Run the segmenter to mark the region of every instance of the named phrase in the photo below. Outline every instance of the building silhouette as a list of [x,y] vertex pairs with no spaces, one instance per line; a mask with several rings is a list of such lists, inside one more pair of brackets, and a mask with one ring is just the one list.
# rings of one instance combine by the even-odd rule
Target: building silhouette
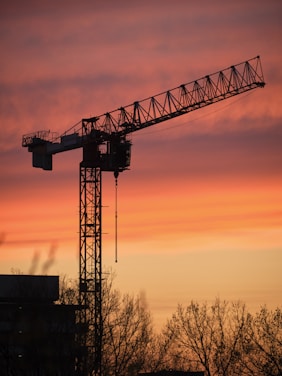
[[29,376],[73,376],[75,371],[75,363],[76,347],[75,343],[76,331],[75,316],[77,307],[72,305],[65,305],[55,304],[59,297],[59,276],[4,275],[0,275],[0,373],[4,376],[20,375]]

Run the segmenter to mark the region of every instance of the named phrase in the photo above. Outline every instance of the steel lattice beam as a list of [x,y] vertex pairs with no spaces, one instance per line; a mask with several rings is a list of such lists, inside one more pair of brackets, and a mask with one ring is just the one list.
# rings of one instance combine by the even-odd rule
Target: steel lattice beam
[[179,116],[239,94],[265,85],[259,56],[247,61],[209,75],[207,75],[199,79],[179,86],[175,88],[145,99],[141,101],[137,101],[132,104],[90,119],[83,119],[82,124],[84,134],[92,133],[93,129],[98,130],[102,133],[109,134],[115,133],[121,135],[125,135],[147,127]]
[[80,363],[83,370],[81,374],[101,376],[101,356],[103,323],[102,320],[102,237],[101,227],[102,213],[101,180],[102,176],[100,168],[86,167],[81,162],[80,167],[80,267],[80,281],[79,288],[81,309],[79,318],[81,331],[80,336],[80,342],[84,351]]
[[[188,113],[206,106],[265,85],[261,64],[260,57],[258,56],[254,58],[182,85],[175,88],[123,107],[101,115],[82,120],[59,137],[47,131],[41,131],[23,136],[22,145],[29,148],[32,152],[37,145],[40,154],[40,143],[44,145],[44,154],[51,155],[64,151],[82,147],[88,136],[96,138],[97,142],[101,144],[110,139],[111,135],[123,136],[136,131]],[[48,169],[52,169],[51,163],[35,159],[34,166]]]

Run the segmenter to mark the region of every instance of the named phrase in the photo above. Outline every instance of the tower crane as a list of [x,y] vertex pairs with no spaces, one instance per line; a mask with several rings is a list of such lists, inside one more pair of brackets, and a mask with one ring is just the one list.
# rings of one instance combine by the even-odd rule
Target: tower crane
[[120,172],[128,169],[130,165],[131,145],[128,135],[134,132],[188,113],[198,109],[265,85],[260,58],[258,55],[251,59],[188,83],[163,92],[159,94],[103,114],[83,119],[60,136],[56,133],[48,131],[40,131],[25,135],[22,139],[22,146],[27,148],[32,154],[32,166],[52,171],[52,158],[55,154],[82,147],[83,155],[79,168],[80,184],[79,227],[79,301],[81,309],[79,315],[79,328],[80,352],[78,356],[77,374],[81,375],[102,376],[102,341],[103,335],[102,294],[102,172],[113,172],[116,180]]

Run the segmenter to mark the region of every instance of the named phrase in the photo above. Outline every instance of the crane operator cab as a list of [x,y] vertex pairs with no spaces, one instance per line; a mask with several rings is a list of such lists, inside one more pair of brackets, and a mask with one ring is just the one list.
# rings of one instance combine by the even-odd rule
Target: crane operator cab
[[83,160],[82,165],[86,167],[96,167],[101,168],[102,171],[110,171],[114,172],[115,176],[117,177],[119,173],[125,170],[130,166],[131,150],[131,141],[127,140],[123,135],[123,137],[111,135],[110,139],[102,142],[98,144],[98,146],[96,142],[90,142],[83,145]]
[[104,170],[113,171],[116,178],[119,173],[129,168],[130,164],[131,152],[131,141],[127,140],[128,139],[117,137],[119,138],[113,138],[107,145],[107,162]]

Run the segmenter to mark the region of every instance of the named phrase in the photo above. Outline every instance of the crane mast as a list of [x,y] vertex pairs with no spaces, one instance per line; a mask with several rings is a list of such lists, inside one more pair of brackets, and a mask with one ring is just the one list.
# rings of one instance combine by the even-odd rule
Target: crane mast
[[112,171],[117,179],[119,173],[129,168],[130,164],[131,144],[127,137],[128,134],[171,119],[234,96],[265,85],[259,56],[254,58],[167,91],[104,114],[84,119],[60,136],[50,131],[41,131],[23,136],[22,145],[32,152],[33,167],[37,167],[47,170],[52,170],[52,158],[54,154],[78,148],[83,148],[83,157],[79,167],[80,195],[79,218],[79,302],[80,306],[79,317],[79,336],[80,350],[77,356],[77,375],[102,376],[102,351],[103,327],[102,304],[102,171]]

